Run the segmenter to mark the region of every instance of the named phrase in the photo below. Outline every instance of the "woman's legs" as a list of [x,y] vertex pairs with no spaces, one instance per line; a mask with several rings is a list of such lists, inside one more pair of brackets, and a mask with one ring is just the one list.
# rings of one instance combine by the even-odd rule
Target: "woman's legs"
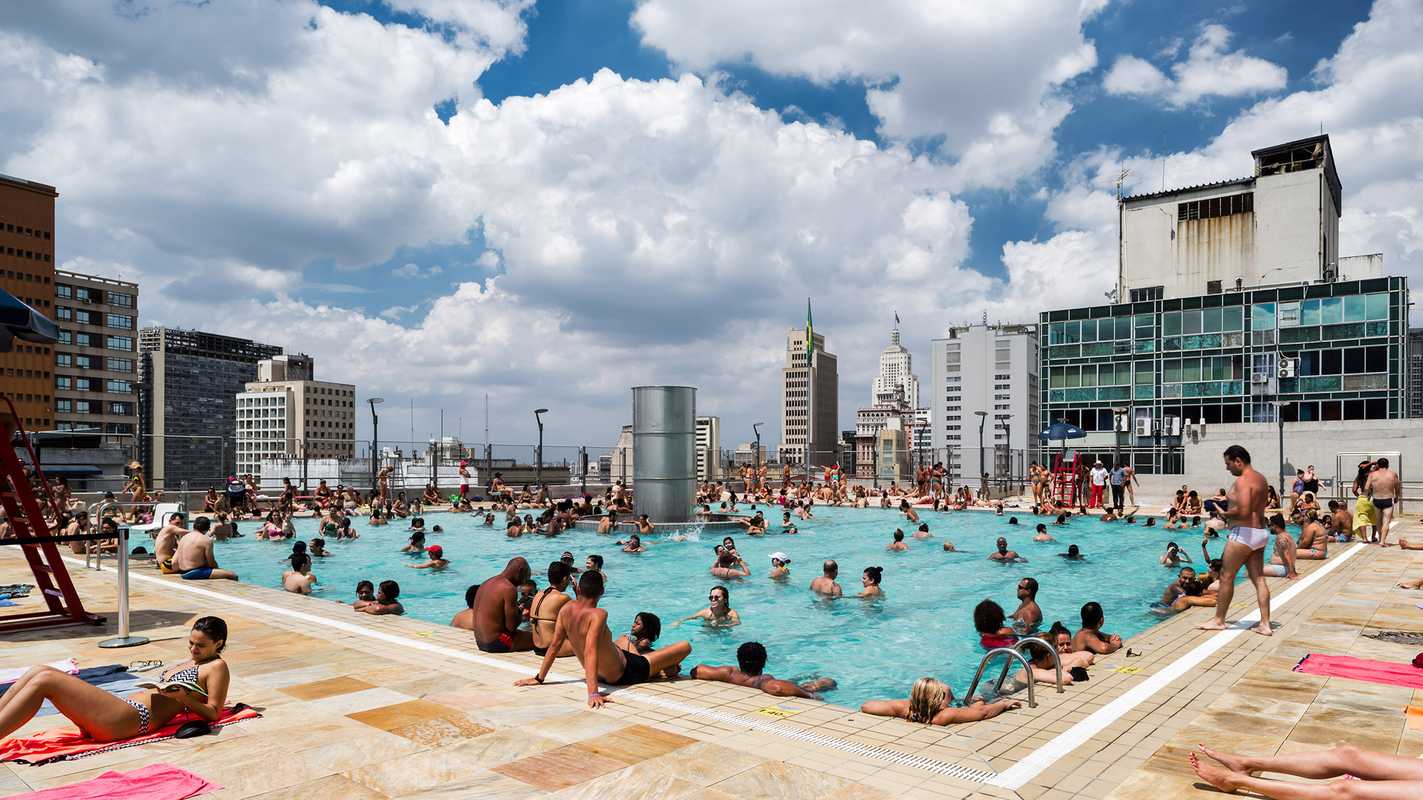
[[1199,777],[1221,790],[1232,793],[1242,789],[1275,800],[1412,800],[1423,795],[1423,780],[1342,780],[1325,783],[1302,783],[1259,778],[1202,761],[1193,753],[1190,758],[1191,765]]
[[0,700],[0,738],[6,737],[33,718],[45,700],[52,702],[58,710],[84,732],[94,738],[110,740],[133,735],[139,728],[139,714],[132,706],[115,696],[78,678],[47,667],[30,669]]
[[1315,779],[1324,779],[1348,774],[1367,781],[1411,780],[1423,781],[1423,760],[1372,752],[1348,745],[1321,751],[1274,756],[1243,756],[1221,753],[1200,745],[1201,752],[1235,772],[1271,772]]
[[645,658],[648,660],[651,674],[656,675],[670,668],[679,666],[682,661],[690,655],[692,649],[690,643],[686,641],[679,641],[672,644],[645,654]]

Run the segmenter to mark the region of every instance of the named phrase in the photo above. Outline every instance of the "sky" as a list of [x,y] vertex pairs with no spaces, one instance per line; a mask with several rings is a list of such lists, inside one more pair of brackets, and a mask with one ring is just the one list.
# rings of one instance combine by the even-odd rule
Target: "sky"
[[772,449],[779,436],[779,377],[788,329],[803,324],[806,298],[840,368],[840,427],[852,427],[897,313],[922,382],[929,380],[929,342],[951,323],[1034,321],[1041,310],[1101,302],[1115,272],[1115,178],[1128,193],[1249,175],[1251,149],[1328,132],[1344,187],[1341,254],[1383,252],[1387,272],[1423,278],[1423,0],[1166,4],[1129,0],[880,0],[435,0],[249,1],[59,0],[14,5],[0,22],[0,172],[58,186],[56,246],[59,268],[140,282],[140,321],[249,337],[315,356],[318,378],[356,383],[359,397],[383,396],[382,440],[448,433],[483,442],[486,395],[493,441],[526,444],[537,436],[532,409],[546,406],[546,443],[608,447],[631,415],[629,386],[667,383],[699,386],[698,413],[720,415],[724,448],[749,440],[756,421]]

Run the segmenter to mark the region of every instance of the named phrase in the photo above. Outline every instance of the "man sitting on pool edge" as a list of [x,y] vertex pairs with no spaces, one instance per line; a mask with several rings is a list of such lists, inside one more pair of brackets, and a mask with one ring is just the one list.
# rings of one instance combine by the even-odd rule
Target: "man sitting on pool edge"
[[691,652],[691,644],[684,640],[643,655],[623,651],[614,646],[607,622],[607,612],[597,605],[604,591],[603,575],[595,571],[586,571],[579,578],[579,598],[565,604],[559,611],[552,640],[536,676],[515,681],[515,686],[526,686],[543,683],[564,641],[573,641],[575,655],[585,670],[589,708],[601,708],[609,699],[598,689],[600,680],[616,686],[625,686],[645,682],[653,675],[674,671]]
[[474,634],[478,649],[485,652],[502,653],[533,650],[532,632],[519,629],[524,617],[518,603],[518,586],[531,578],[531,570],[524,557],[515,557],[508,562],[502,572],[479,585],[474,602]]
[[738,647],[737,654],[738,668],[698,664],[692,668],[690,675],[693,679],[700,680],[723,682],[759,690],[770,695],[780,697],[795,697],[820,700],[818,692],[836,688],[836,681],[827,677],[821,677],[798,684],[763,673],[768,654],[762,644],[753,641],[744,643]]

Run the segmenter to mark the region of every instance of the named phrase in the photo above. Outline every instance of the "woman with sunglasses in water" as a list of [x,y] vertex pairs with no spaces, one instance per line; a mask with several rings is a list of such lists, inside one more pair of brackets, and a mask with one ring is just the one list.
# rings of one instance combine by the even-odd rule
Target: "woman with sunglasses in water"
[[216,722],[221,714],[229,687],[230,673],[227,664],[220,655],[227,641],[227,625],[221,618],[208,616],[195,621],[188,638],[189,660],[164,672],[156,683],[167,686],[164,690],[146,690],[124,697],[118,697],[75,676],[44,666],[31,668],[0,697],[0,738],[7,737],[35,716],[47,699],[86,735],[97,741],[112,741],[145,735],[162,728],[181,712],[187,711],[208,722]]

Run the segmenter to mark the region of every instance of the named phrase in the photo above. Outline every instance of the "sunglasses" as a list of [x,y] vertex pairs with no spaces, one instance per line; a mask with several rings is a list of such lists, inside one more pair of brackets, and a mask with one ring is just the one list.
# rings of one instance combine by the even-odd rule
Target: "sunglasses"
[[713,594],[708,596],[708,600],[712,602],[716,602],[722,598],[718,595]]

